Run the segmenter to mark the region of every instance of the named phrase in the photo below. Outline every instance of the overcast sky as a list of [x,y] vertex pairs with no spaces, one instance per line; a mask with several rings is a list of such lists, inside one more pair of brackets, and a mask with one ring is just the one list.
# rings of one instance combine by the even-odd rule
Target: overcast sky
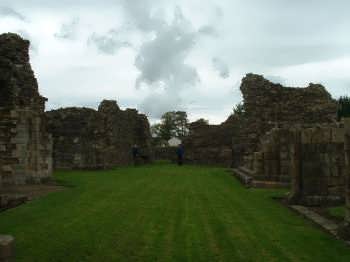
[[350,0],[344,0],[185,0],[54,0],[0,0],[0,32],[16,32],[31,41],[31,62],[39,82],[40,92],[49,99],[48,109],[70,106],[87,106],[96,108],[101,99],[115,99],[122,108],[135,107],[155,121],[163,112],[171,110],[187,110],[192,121],[202,117],[219,124],[228,117],[234,105],[241,101],[239,86],[241,78],[247,73],[251,72],[265,75],[268,79],[290,86],[305,86],[310,82],[323,83],[334,97],[350,94]]

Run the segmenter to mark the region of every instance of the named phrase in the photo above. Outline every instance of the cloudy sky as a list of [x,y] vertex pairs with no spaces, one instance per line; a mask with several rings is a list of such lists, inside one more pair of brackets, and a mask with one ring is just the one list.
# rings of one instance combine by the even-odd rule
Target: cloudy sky
[[31,41],[31,61],[40,85],[40,92],[49,99],[48,109],[70,106],[83,106],[96,107],[102,99],[115,99],[122,108],[135,107],[155,121],[164,112],[171,110],[187,110],[192,121],[201,117],[218,124],[226,119],[235,104],[241,101],[239,86],[241,78],[248,72],[263,74],[270,80],[291,86],[304,86],[311,82],[323,83],[335,98],[350,93],[350,0],[344,0],[185,0],[27,0],[0,0],[0,32],[16,32]]

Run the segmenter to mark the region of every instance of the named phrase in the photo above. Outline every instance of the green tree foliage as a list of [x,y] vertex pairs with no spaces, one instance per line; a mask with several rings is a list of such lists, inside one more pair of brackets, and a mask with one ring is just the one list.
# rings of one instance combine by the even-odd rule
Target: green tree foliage
[[233,115],[242,116],[245,112],[245,111],[243,103],[240,103],[236,105],[233,109]]
[[177,137],[181,139],[188,135],[189,130],[188,129],[188,124],[189,124],[188,120],[187,113],[183,111],[172,111],[164,114],[161,118],[161,123],[153,125],[151,128],[151,130],[153,138],[159,142],[163,141],[167,141],[171,138],[173,137]]
[[350,97],[348,96],[343,96],[345,97],[340,97],[338,101],[338,110],[337,114],[339,120],[340,119],[343,117],[350,117]]
[[202,125],[209,125],[209,121],[205,119],[201,118],[199,119],[194,123],[196,123]]

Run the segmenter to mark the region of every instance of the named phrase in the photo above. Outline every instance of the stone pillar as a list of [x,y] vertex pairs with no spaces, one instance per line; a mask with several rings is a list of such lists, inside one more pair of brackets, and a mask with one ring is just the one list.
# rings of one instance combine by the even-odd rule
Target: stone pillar
[[12,236],[6,235],[0,235],[0,262],[7,262],[14,261],[14,239]]
[[302,199],[302,183],[301,162],[301,133],[298,129],[294,133],[294,141],[291,146],[290,150],[292,151],[290,152],[291,158],[291,191],[288,199],[290,204],[299,204]]
[[343,238],[347,240],[350,240],[350,118],[346,118],[345,120],[344,118],[345,128],[345,147],[346,175],[346,189],[345,187],[346,211],[344,225],[339,228],[338,230],[338,234]]
[[345,119],[345,131],[346,129],[345,138],[345,152],[346,170],[346,222],[349,226],[350,224],[350,118],[346,118],[348,119]]

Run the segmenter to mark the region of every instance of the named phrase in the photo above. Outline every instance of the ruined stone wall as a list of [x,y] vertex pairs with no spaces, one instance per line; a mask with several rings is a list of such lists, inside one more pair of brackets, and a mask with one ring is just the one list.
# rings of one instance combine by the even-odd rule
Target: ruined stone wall
[[3,185],[22,184],[33,182],[38,183],[51,177],[52,165],[51,153],[52,147],[51,138],[46,129],[46,123],[44,112],[46,98],[39,95],[37,81],[31,68],[29,61],[29,42],[14,34],[4,34],[0,36],[0,180]]
[[134,109],[121,110],[115,101],[104,100],[100,105],[97,111],[93,109],[85,108],[69,108],[50,111],[46,113],[48,120],[49,131],[53,134],[54,142],[53,159],[54,157],[54,168],[61,169],[82,169],[109,168],[124,165],[132,164],[131,147],[136,143],[140,148],[141,154],[145,162],[151,161],[152,157],[150,142],[151,138],[148,120],[145,116],[140,114]]
[[281,128],[274,128],[262,137],[260,147],[260,151],[256,152],[252,155],[246,157],[245,161],[246,165],[245,167],[253,171],[255,180],[266,181],[285,182],[289,182],[291,178],[291,164],[292,154],[289,146],[295,142],[295,131],[291,129]]
[[242,81],[241,88],[243,99],[243,111],[239,113],[232,115],[223,123],[217,126],[205,125],[194,126],[190,135],[184,142],[187,152],[186,157],[190,163],[211,164],[217,164],[238,167],[244,165],[252,165],[254,152],[260,151],[260,142],[262,137],[268,132],[274,128],[286,128],[316,124],[332,123],[336,121],[337,104],[322,85],[311,84],[305,88],[296,88],[284,87],[279,84],[275,84],[267,80],[263,76],[252,74],[248,74]]
[[177,147],[171,147],[167,146],[165,147],[156,147],[153,149],[154,153],[154,159],[157,160],[164,160],[174,162],[178,161],[177,160],[177,156],[176,151],[177,153]]
[[279,84],[275,84],[267,80],[263,76],[251,74],[249,74],[242,80],[241,89],[243,96],[243,105],[244,111],[241,115],[233,116],[233,122],[234,131],[233,142],[234,166],[239,166],[244,164],[244,158],[248,155],[250,155],[259,150],[259,143],[261,138],[274,127],[286,127],[303,126],[313,124],[333,123],[336,119],[337,104],[322,85],[311,84],[305,88],[296,88],[284,87]]
[[344,200],[346,171],[344,148],[344,139],[345,129],[342,127],[318,127],[316,128],[299,129],[294,131],[295,142],[290,146],[292,159],[291,160],[290,170],[292,182],[290,202],[307,205],[319,205],[340,202]]
[[185,162],[193,164],[218,165],[230,167],[232,160],[232,152],[231,148],[232,140],[231,128],[228,128],[226,123],[219,125],[210,125],[199,122],[195,122],[190,125],[190,135],[184,139],[183,143],[185,151]]

